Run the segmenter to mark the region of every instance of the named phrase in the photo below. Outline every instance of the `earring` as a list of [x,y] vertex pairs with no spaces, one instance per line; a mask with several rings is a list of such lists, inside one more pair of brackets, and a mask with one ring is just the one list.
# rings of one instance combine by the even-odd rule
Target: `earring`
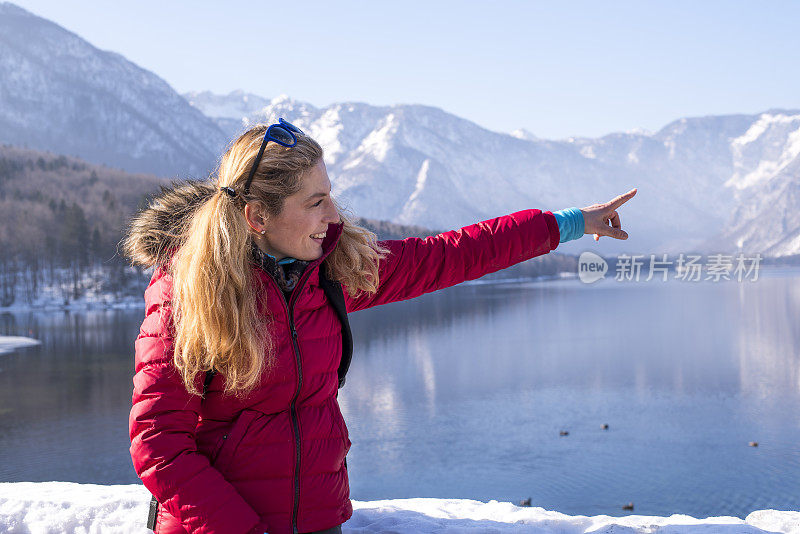
[[260,233],[263,234],[261,235],[265,234],[266,230],[264,229],[263,231],[262,229]]

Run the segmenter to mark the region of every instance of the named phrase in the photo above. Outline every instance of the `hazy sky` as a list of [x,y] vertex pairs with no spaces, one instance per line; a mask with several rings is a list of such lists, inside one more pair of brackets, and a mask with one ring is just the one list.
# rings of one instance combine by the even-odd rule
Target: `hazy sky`
[[493,130],[508,131],[523,127],[540,137],[595,136],[637,128],[657,130],[677,117],[764,111],[771,108],[800,109],[800,2],[683,1],[495,2],[446,1],[360,2],[347,1],[299,2],[138,0],[133,2],[22,0],[13,2],[68,29],[102,49],[115,51],[165,79],[178,91],[207,90],[223,94],[238,88],[270,98],[282,93],[319,107],[346,100],[374,104],[419,103],[439,107]]

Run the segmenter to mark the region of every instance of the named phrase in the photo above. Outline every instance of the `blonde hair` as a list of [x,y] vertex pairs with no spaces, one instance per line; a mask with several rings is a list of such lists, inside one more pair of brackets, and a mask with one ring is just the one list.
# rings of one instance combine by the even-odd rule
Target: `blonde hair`
[[[233,141],[221,159],[216,175],[217,183],[207,189],[206,196],[184,220],[179,231],[179,245],[168,266],[173,279],[174,362],[188,391],[197,395],[196,374],[214,369],[225,377],[225,394],[245,395],[258,385],[262,374],[274,366],[275,348],[270,332],[271,318],[266,313],[266,292],[253,272],[250,260],[252,233],[244,215],[245,203],[262,206],[269,216],[281,213],[285,198],[300,190],[303,173],[315,166],[324,157],[321,146],[308,136],[297,134],[298,142],[294,147],[284,147],[275,143],[268,143],[247,195],[242,191],[266,130],[266,125],[257,125]],[[363,292],[374,293],[379,285],[378,263],[387,251],[378,245],[375,234],[352,223],[336,204],[343,223],[343,231],[335,248],[324,261],[327,275],[345,286],[351,297]],[[219,187],[232,187],[237,193],[236,198],[229,198]],[[131,246],[126,242],[126,252],[132,257]]]

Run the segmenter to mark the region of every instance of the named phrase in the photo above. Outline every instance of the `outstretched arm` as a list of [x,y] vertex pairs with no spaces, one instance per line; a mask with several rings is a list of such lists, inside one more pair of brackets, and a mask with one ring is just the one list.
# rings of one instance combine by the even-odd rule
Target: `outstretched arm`
[[345,291],[345,297],[348,313],[378,305],[412,298],[488,274],[554,250],[559,243],[578,238],[585,234],[592,233],[597,241],[601,235],[627,240],[628,234],[621,229],[621,221],[617,209],[635,195],[638,190],[634,189],[606,203],[596,204],[582,209],[572,208],[554,213],[533,209],[521,211],[423,239],[413,238],[380,242],[389,252],[379,265],[379,287],[375,294],[362,294],[352,298]]
[[494,272],[531,258],[547,253],[556,248],[559,242],[558,224],[552,213],[531,209],[492,219],[423,239],[418,238],[384,241],[380,244],[389,249],[389,254],[379,263],[379,288],[373,295],[362,294],[352,299],[345,291],[347,310],[351,312],[382,304],[413,298],[429,292],[444,288]]

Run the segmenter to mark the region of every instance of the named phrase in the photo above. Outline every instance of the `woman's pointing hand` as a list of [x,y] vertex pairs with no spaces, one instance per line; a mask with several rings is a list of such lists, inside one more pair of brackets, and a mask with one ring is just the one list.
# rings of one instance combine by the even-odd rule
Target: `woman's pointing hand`
[[589,206],[581,209],[584,219],[585,234],[594,234],[595,241],[599,241],[600,236],[607,236],[623,240],[628,239],[628,234],[621,229],[621,220],[616,209],[636,195],[637,189],[635,188],[606,203]]

